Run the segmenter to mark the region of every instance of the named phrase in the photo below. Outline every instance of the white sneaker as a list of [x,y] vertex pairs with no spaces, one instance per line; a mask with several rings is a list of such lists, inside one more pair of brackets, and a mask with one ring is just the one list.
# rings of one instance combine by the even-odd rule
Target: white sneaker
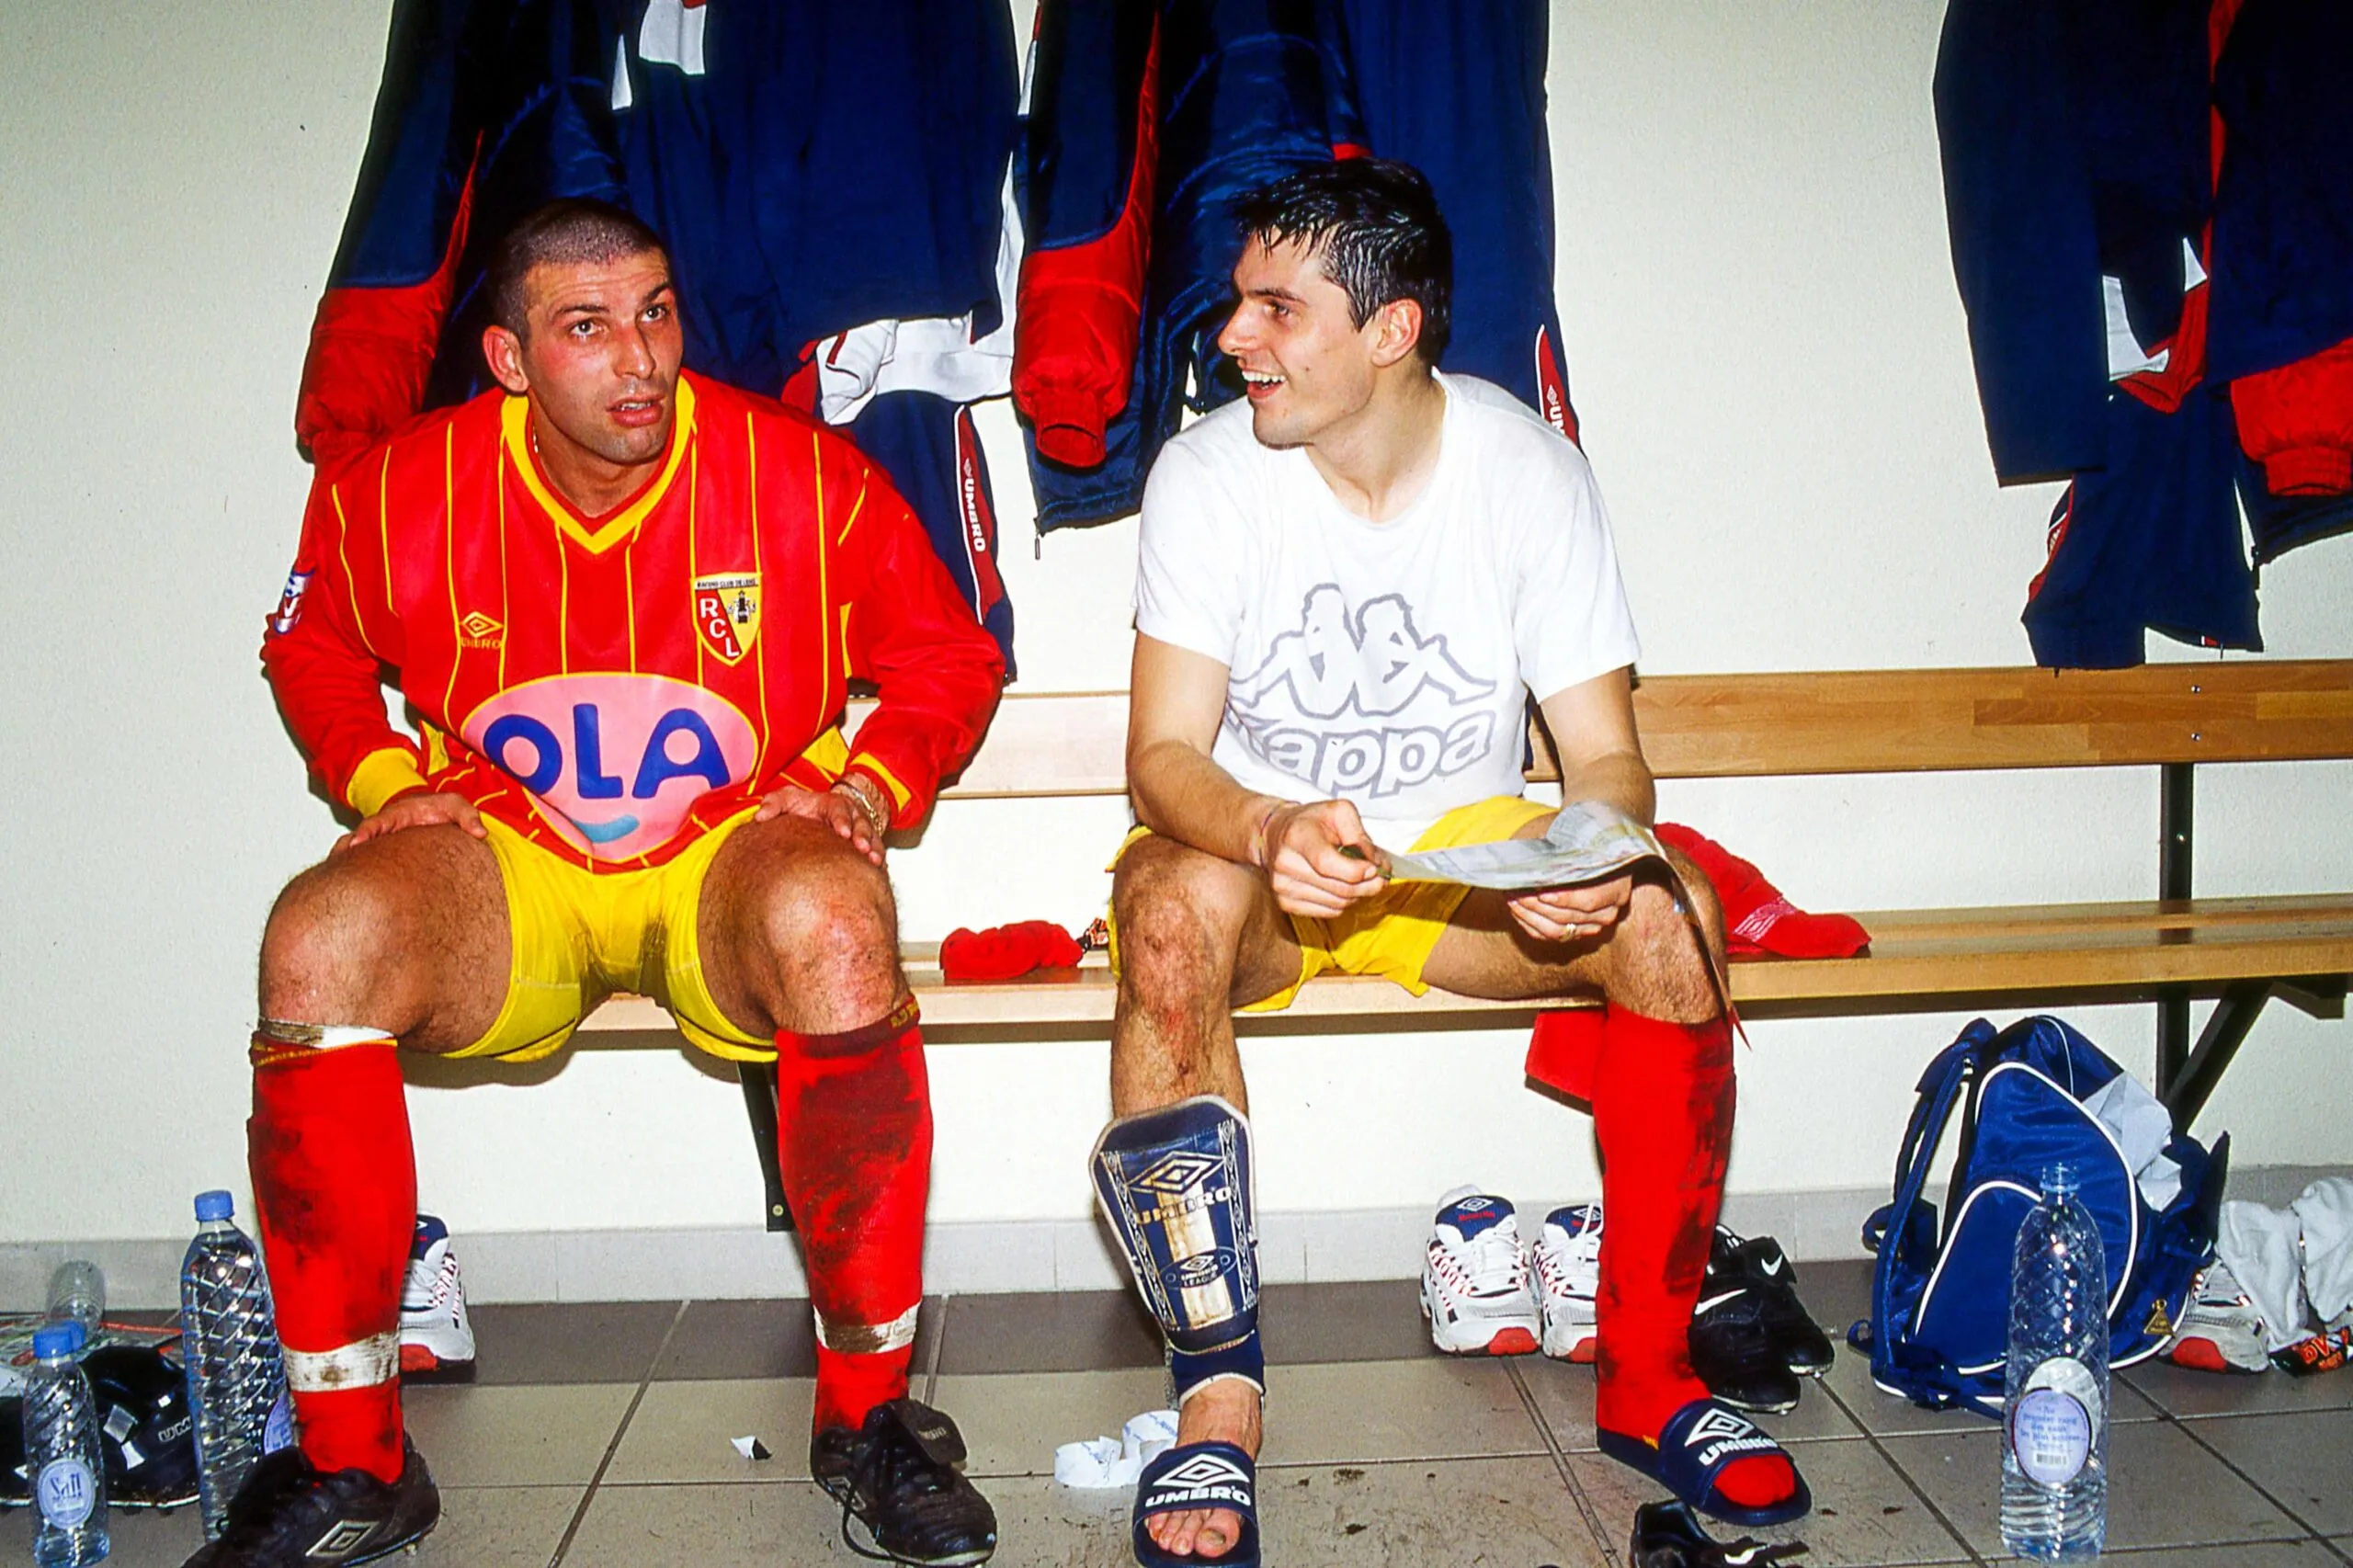
[[2224,1264],[2217,1260],[2197,1278],[2176,1335],[2165,1351],[2168,1358],[2180,1365],[2202,1370],[2259,1372],[2270,1369],[2268,1326],[2258,1307]]
[[409,1381],[472,1381],[476,1358],[476,1340],[470,1323],[460,1274],[445,1223],[438,1218],[419,1214],[402,1295],[400,1329],[402,1374]]
[[1597,1357],[1598,1270],[1603,1221],[1600,1203],[1563,1206],[1548,1215],[1534,1251],[1542,1323],[1542,1350],[1549,1358],[1590,1364]]
[[1527,1256],[1520,1244],[1514,1206],[1507,1200],[1465,1186],[1442,1198],[1427,1249],[1422,1281],[1422,1304],[1436,1348],[1451,1355],[1518,1355],[1536,1351],[1541,1326],[1540,1310],[1530,1287]]

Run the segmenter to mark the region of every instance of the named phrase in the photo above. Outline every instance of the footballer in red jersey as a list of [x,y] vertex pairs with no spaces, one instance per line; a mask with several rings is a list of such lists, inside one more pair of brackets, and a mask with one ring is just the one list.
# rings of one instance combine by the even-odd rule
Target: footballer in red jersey
[[[907,1398],[932,1133],[916,1008],[900,971],[883,834],[926,812],[942,776],[970,755],[997,699],[1003,664],[890,483],[844,439],[776,403],[680,372],[681,338],[666,253],[636,219],[598,203],[564,200],[528,217],[499,247],[484,352],[501,390],[423,417],[316,479],[295,566],[267,631],[262,657],[290,727],[324,789],[361,821],[279,897],[263,937],[251,1142],[253,1180],[301,1443],[264,1461],[192,1568],[369,1561],[424,1534],[438,1515],[438,1494],[400,1419],[396,1319],[415,1210],[415,1171],[395,1050],[526,1060],[555,1051],[603,995],[626,989],[662,1000],[694,1043],[723,1056],[778,1061],[780,1165],[805,1250],[818,1346],[813,1472],[899,1562],[973,1564],[995,1550],[994,1513],[959,1471],[961,1446],[947,1418]],[[871,683],[880,700],[852,742],[839,728],[849,680]],[[381,679],[395,676],[422,743],[388,722]]]

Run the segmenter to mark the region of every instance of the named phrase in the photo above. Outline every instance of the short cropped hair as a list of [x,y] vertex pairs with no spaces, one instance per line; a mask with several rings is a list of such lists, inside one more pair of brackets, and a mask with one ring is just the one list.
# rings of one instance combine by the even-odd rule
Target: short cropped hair
[[532,268],[544,264],[571,265],[606,262],[654,251],[667,258],[666,249],[653,230],[634,215],[612,204],[593,199],[567,198],[547,202],[520,220],[497,244],[487,270],[492,320],[520,336],[525,335],[528,318],[527,278]]
[[1417,347],[1424,363],[1436,367],[1449,340],[1452,265],[1450,234],[1427,177],[1410,165],[1360,156],[1314,165],[1242,197],[1235,210],[1244,235],[1270,246],[1290,241],[1318,254],[1323,273],[1348,295],[1354,324],[1360,328],[1381,307],[1402,298],[1420,304],[1423,319]]

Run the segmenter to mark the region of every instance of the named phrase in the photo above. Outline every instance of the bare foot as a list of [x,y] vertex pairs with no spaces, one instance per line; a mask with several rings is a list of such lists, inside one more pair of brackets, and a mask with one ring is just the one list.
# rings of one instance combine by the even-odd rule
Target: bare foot
[[[1256,1388],[1237,1379],[1225,1378],[1202,1386],[1181,1407],[1177,1441],[1180,1445],[1209,1441],[1232,1442],[1255,1459],[1262,1441],[1261,1397]],[[1146,1523],[1147,1533],[1162,1550],[1176,1555],[1195,1555],[1210,1562],[1222,1557],[1237,1544],[1241,1536],[1241,1517],[1231,1509],[1179,1511],[1156,1517]]]

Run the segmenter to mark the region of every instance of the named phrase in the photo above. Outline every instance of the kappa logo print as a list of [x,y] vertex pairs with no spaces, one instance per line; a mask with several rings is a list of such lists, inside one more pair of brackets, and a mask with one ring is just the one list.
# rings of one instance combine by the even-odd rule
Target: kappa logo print
[[[1258,751],[1279,768],[1314,784],[1327,797],[1359,792],[1381,798],[1471,767],[1487,755],[1494,742],[1495,715],[1477,705],[1495,695],[1497,684],[1465,668],[1449,652],[1445,635],[1423,636],[1403,595],[1384,595],[1351,612],[1339,586],[1325,583],[1310,590],[1302,603],[1299,628],[1276,636],[1257,667],[1230,684],[1229,699],[1235,720]],[[1330,722],[1353,714],[1385,723],[1341,729]]]
[[1222,1168],[1223,1163],[1215,1156],[1177,1150],[1167,1154],[1132,1178],[1132,1185],[1165,1198],[1177,1198],[1200,1184]]

